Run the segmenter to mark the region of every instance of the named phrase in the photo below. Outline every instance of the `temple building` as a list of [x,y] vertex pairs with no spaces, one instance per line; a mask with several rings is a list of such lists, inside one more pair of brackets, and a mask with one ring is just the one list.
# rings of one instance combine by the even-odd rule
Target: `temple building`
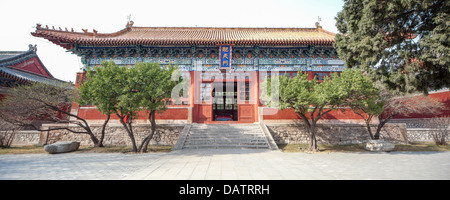
[[[76,86],[80,85],[87,69],[96,66],[100,66],[103,61],[113,61],[118,65],[130,67],[139,62],[156,62],[162,65],[172,64],[177,66],[190,84],[187,95],[176,101],[167,101],[168,108],[164,113],[156,115],[158,121],[170,123],[247,123],[292,120],[301,118],[292,110],[280,110],[269,108],[260,100],[260,85],[266,75],[270,77],[274,73],[295,77],[299,72],[308,74],[309,79],[316,77],[320,81],[333,72],[342,72],[345,68],[345,64],[338,56],[333,46],[335,39],[335,34],[325,30],[317,23],[314,28],[224,28],[202,27],[134,27],[133,21],[129,21],[124,29],[111,33],[100,33],[96,30],[79,32],[62,28],[56,29],[38,24],[32,36],[44,38],[79,56],[84,66],[84,70],[76,74]],[[93,120],[101,120],[106,117],[92,106],[85,106],[74,103],[71,111],[86,119]],[[337,110],[327,114],[324,119],[335,120],[357,120],[361,118],[349,112]]]
[[35,44],[34,46],[30,44],[28,51],[0,51],[0,100],[4,98],[8,89],[16,85],[25,84],[36,82],[44,83],[53,85],[65,82],[55,78],[48,70],[44,65],[39,58],[36,53],[37,49]]

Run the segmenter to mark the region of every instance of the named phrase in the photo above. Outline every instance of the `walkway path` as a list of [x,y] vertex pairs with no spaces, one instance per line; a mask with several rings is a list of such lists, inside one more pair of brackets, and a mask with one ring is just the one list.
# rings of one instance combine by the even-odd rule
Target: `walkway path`
[[65,180],[84,179],[133,179],[193,179],[197,180],[210,179],[291,179],[299,180],[310,179],[407,179],[439,179],[450,180],[450,152],[402,152],[380,153],[332,153],[328,154],[320,153],[315,154],[297,153],[283,153],[279,151],[259,150],[243,150],[233,149],[209,150],[184,150],[165,153],[132,154],[82,153],[52,154],[0,155],[0,180],[14,179],[19,180],[25,179],[30,180],[38,179],[53,180],[61,179]]

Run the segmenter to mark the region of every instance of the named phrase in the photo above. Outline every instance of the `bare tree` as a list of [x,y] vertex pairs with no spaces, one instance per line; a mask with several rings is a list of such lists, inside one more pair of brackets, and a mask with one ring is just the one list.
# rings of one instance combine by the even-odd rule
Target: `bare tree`
[[[99,141],[90,128],[89,124],[82,118],[70,113],[70,107],[74,94],[74,89],[71,83],[55,83],[55,85],[50,85],[42,83],[34,83],[27,85],[23,85],[17,86],[8,90],[7,96],[0,104],[0,118],[17,126],[24,127],[30,127],[39,131],[67,130],[73,133],[84,134],[89,135],[95,146],[98,146]],[[83,129],[81,130],[77,130],[67,126],[56,127],[45,129],[35,123],[37,121],[41,121],[59,124],[74,124]],[[76,120],[69,119],[71,118]]]
[[15,126],[12,124],[1,119],[0,120],[0,148],[9,148],[11,145],[15,137],[16,132],[21,128],[16,126]]
[[385,92],[381,92],[380,97],[385,99],[384,102],[384,110],[378,117],[379,123],[377,126],[376,132],[374,135],[374,139],[379,139],[380,134],[382,127],[392,119],[395,115],[409,116],[413,114],[434,115],[440,114],[444,107],[443,103],[439,102],[439,101],[428,96],[421,95],[411,96],[413,95],[405,96],[400,96],[392,97],[389,92],[383,91]]
[[[409,116],[413,114],[434,115],[440,114],[444,108],[444,104],[441,102],[428,96],[420,95],[394,95],[392,91],[387,90],[386,88],[382,87],[376,92],[370,92],[373,90],[368,90],[369,87],[374,87],[373,84],[366,85],[360,84],[356,84],[358,81],[352,81],[352,85],[360,85],[365,87],[352,87],[348,86],[348,88],[357,88],[348,93],[351,94],[347,100],[347,104],[351,107],[353,111],[364,119],[370,137],[375,140],[380,139],[380,133],[385,124],[398,115]],[[377,117],[379,122],[376,126],[376,130],[373,134],[370,123],[374,117]]]

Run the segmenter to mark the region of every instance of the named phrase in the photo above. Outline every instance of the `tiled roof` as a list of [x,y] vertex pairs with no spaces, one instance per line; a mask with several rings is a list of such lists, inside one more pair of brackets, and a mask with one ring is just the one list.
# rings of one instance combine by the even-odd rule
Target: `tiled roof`
[[0,51],[0,61],[3,60],[8,59],[6,58],[11,58],[19,55],[25,53],[24,51]]
[[[29,46],[31,48],[27,51],[0,51],[0,77],[3,77],[21,82],[40,82],[53,85],[64,82],[64,81],[54,78],[42,63],[38,57],[36,53],[36,47]],[[43,75],[12,67],[13,66],[22,63],[24,63],[32,58],[36,57],[39,63],[45,71],[51,77],[47,77]]]
[[44,83],[52,85],[57,85],[63,83],[64,81],[54,78],[50,78],[25,71],[7,67],[0,67],[0,77],[4,77],[15,80],[21,82],[37,82]]
[[32,33],[33,36],[45,38],[67,49],[72,49],[74,44],[82,45],[103,46],[138,45],[213,45],[222,44],[245,45],[332,45],[335,41],[335,34],[324,30],[316,24],[316,28],[225,28],[203,27],[134,27],[131,21],[126,28],[117,32],[113,33],[102,34],[95,30],[92,33],[85,30],[78,32],[59,29],[51,29],[38,24],[35,32]]

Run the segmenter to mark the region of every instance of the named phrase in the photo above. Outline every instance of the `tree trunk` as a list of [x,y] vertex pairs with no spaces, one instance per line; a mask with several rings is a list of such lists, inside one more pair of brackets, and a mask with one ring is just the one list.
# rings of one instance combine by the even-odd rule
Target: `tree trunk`
[[99,141],[97,137],[95,137],[95,136],[91,131],[89,128],[88,133],[88,134],[93,142],[95,147],[99,147]]
[[[3,147],[10,148],[13,141],[15,137],[16,131],[17,130],[11,130],[10,133],[9,138],[6,139],[6,143],[1,145],[2,149]],[[5,137],[8,137],[7,133],[6,135],[5,133]]]
[[124,121],[125,116],[120,116],[120,115],[116,113],[116,114],[120,119],[120,121],[123,126],[127,132],[132,144],[132,151],[134,152],[138,152],[137,146],[136,143],[133,132],[132,131],[131,121],[130,123],[128,120],[126,124]]
[[318,150],[318,148],[316,136],[315,123],[313,119],[312,118],[311,123],[304,114],[300,113],[297,113],[300,115],[304,122],[307,128],[306,129],[309,134],[310,138],[309,151],[313,152],[317,152]]
[[371,129],[370,124],[370,120],[366,120],[365,123],[366,121],[366,127],[368,131],[369,135],[372,140],[374,139],[374,136]]
[[[83,122],[84,123],[78,122],[80,121],[75,121],[75,125],[76,124],[85,130],[87,132],[85,132],[81,134],[85,134],[89,135],[92,141],[93,142],[95,147],[98,147],[99,143],[99,141],[97,137],[95,136],[90,128],[90,127],[86,120],[83,119],[78,117],[79,116],[73,115],[72,114],[69,116],[74,116],[79,120]],[[79,132],[71,130],[72,129],[67,128],[66,130],[67,130],[74,133],[79,133]],[[73,120],[72,123],[74,123]]]
[[104,139],[106,126],[110,119],[110,113],[109,115],[108,113],[107,118],[103,124],[101,132],[101,135],[99,141],[98,147],[104,147],[103,142]]
[[47,145],[49,137],[50,131],[51,130],[47,130],[46,138],[44,144],[45,145]]
[[379,124],[378,124],[376,132],[373,139],[377,140],[380,139],[381,130],[387,122],[388,122],[396,115],[394,114],[392,115],[391,115],[385,119],[383,119],[382,115],[380,115],[378,116],[379,120]]
[[315,123],[316,122],[312,121],[309,132],[310,132],[310,140],[309,151],[314,152],[318,152],[319,149],[318,148],[316,136],[316,128]]
[[156,111],[155,110],[151,110],[149,114],[149,118],[151,123],[151,132],[143,141],[139,149],[139,152],[144,153],[142,152],[147,152],[148,145],[151,140],[153,137],[156,130],[156,122],[155,115]]
[[[70,117],[74,117],[79,120],[83,122],[83,124],[80,122],[77,123],[77,125],[83,128],[86,132],[85,134],[88,134],[93,142],[95,147],[99,146],[99,141],[97,137],[95,136],[91,130],[89,125],[85,119],[81,118],[77,115],[75,115],[60,108],[56,106],[51,105],[44,102],[41,103],[44,103],[47,107],[48,105],[49,109],[66,114]],[[75,133],[75,131],[71,131],[71,129],[66,129],[68,130],[74,133]]]
[[[86,120],[75,115],[70,114],[70,116],[74,116],[75,117],[79,120],[83,122],[83,125],[81,122],[77,121],[76,124],[81,127],[86,131],[85,134],[88,134],[93,142],[95,147],[98,147],[99,143],[99,141],[97,137],[95,136],[90,128],[90,127]],[[76,134],[76,131],[72,131],[71,129],[65,129],[70,131]]]

